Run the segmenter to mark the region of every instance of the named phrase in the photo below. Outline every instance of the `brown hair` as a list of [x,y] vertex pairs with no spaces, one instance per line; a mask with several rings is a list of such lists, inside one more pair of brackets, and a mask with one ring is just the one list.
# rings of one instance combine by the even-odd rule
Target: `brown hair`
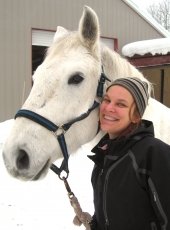
[[123,137],[127,137],[128,136],[136,130],[141,122],[141,118],[136,104],[134,101],[131,106],[129,111],[129,115],[131,122],[127,128],[119,135],[119,138]]

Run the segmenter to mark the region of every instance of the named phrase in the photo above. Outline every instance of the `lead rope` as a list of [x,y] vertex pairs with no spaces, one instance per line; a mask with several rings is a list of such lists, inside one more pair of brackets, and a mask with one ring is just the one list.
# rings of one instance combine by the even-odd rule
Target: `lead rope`
[[82,224],[84,225],[86,230],[91,230],[90,225],[90,223],[92,219],[91,215],[87,212],[83,212],[81,208],[80,204],[77,198],[71,190],[70,186],[69,185],[66,177],[62,177],[61,179],[63,180],[65,187],[68,193],[68,198],[69,196],[70,203],[73,208],[76,215],[73,220],[74,225],[81,226]]
[[[86,230],[91,230],[90,225],[90,223],[92,219],[90,214],[82,211],[81,207],[77,198],[71,190],[67,180],[69,174],[68,165],[68,161],[69,155],[67,150],[67,146],[65,140],[64,134],[63,133],[59,135],[56,135],[57,138],[61,149],[63,153],[64,159],[59,169],[55,164],[52,164],[50,168],[50,169],[58,175],[59,179],[61,179],[64,183],[66,189],[68,193],[68,198],[69,196],[70,203],[73,208],[76,215],[73,220],[74,225],[81,226],[82,223],[84,225]],[[65,175],[66,173],[66,176],[62,176],[64,172],[64,174]]]

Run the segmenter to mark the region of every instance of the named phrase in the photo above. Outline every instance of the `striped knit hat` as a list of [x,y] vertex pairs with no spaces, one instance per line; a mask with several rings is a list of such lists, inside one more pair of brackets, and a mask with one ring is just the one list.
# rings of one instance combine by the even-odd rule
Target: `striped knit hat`
[[106,91],[108,91],[109,88],[114,85],[119,85],[127,89],[132,95],[136,103],[140,116],[141,117],[142,117],[145,111],[146,107],[148,103],[149,96],[148,89],[148,85],[147,83],[143,81],[138,78],[126,77],[128,78],[119,78],[114,81],[107,89]]

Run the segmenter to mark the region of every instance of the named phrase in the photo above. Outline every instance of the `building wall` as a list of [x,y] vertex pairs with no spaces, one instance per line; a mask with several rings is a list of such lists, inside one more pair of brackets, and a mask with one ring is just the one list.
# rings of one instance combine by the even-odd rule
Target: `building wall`
[[0,122],[12,118],[17,110],[19,109],[31,90],[31,64],[32,60],[31,47],[32,43],[31,36],[31,29],[35,28],[47,30],[55,30],[58,24],[72,30],[76,30],[82,13],[82,9],[84,5],[90,5],[96,12],[98,14],[101,27],[101,36],[108,37],[118,38],[119,44],[119,51],[126,44],[135,41],[163,37],[142,18],[136,13],[122,0],[40,0],[0,0],[0,29],[1,33],[0,38],[0,67],[1,71],[0,82]]
[[[170,107],[170,77],[169,79],[170,73],[170,65],[165,65],[167,66],[162,66],[152,67],[141,69],[141,71],[148,80],[152,83],[153,83],[154,93],[153,97],[165,105],[169,107]],[[164,73],[164,80],[162,92],[163,94],[161,97],[161,81],[162,69]]]

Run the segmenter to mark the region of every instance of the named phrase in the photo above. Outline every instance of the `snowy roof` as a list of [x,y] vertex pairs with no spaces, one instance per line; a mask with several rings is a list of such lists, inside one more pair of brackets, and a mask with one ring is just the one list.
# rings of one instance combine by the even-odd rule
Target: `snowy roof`
[[147,12],[143,7],[138,5],[132,0],[122,0],[127,4],[133,9],[142,17],[153,27],[161,34],[165,37],[170,37],[170,33],[162,26],[148,13]]
[[130,43],[126,45],[122,48],[122,53],[123,55],[128,57],[132,57],[136,54],[140,55],[144,55],[149,53],[153,55],[158,54],[162,55],[166,55],[166,54],[170,53],[170,38],[158,38],[160,39],[155,39],[149,40],[139,41],[131,43]]

